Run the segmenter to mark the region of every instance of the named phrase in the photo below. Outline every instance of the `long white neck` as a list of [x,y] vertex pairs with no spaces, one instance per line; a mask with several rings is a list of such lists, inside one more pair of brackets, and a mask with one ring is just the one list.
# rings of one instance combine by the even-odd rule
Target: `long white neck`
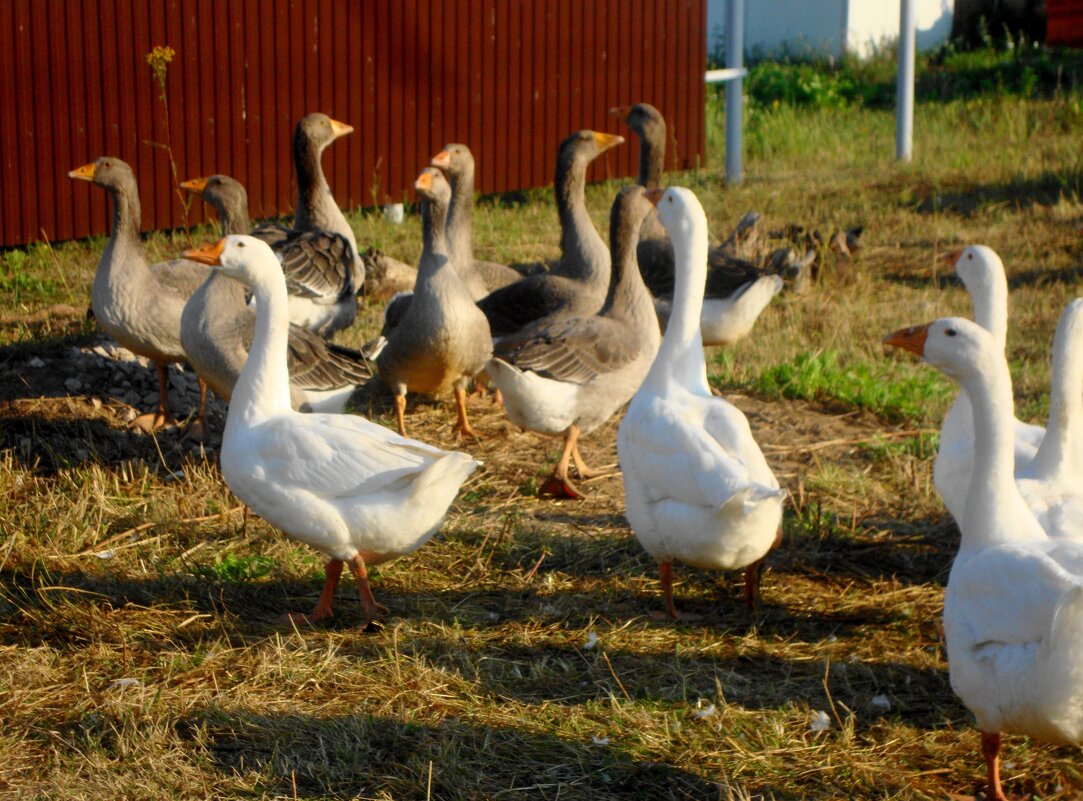
[[1083,300],[1076,300],[1063,314],[1054,337],[1050,407],[1045,436],[1031,464],[1031,469],[1036,479],[1047,480],[1059,475],[1083,476],[1083,442],[1080,438],[1083,425]]
[[984,363],[976,370],[969,371],[960,381],[970,400],[974,422],[975,441],[974,466],[961,527],[962,537],[960,552],[1006,542],[1044,539],[1045,535],[1017,488],[1014,473],[1014,411],[1011,381],[1007,365],[1001,352],[983,353]]
[[1003,352],[1006,346],[1006,339],[1008,319],[1008,288],[1002,265],[999,269],[992,269],[984,274],[985,280],[978,281],[975,286],[967,286],[973,301],[974,320],[993,335],[999,349]]
[[707,272],[708,239],[705,217],[670,235],[674,250],[675,282],[671,313],[659,351],[646,380],[655,385],[669,377],[675,378],[687,389],[702,395],[709,395],[700,323]]
[[235,417],[244,423],[250,424],[260,419],[291,412],[287,350],[289,331],[289,302],[284,278],[279,274],[274,281],[262,281],[253,287],[256,310],[255,331],[248,357],[234,388],[227,418],[227,430]]

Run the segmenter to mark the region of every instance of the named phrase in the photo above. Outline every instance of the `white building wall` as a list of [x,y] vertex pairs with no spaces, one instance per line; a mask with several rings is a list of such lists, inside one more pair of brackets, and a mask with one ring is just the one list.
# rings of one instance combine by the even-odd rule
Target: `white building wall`
[[[897,38],[900,14],[900,0],[746,0],[746,19],[745,42],[747,55],[841,55],[845,52],[866,56],[883,43]],[[929,49],[947,40],[950,35],[954,0],[915,0],[918,50]],[[719,53],[723,39],[727,0],[708,0],[708,53]]]

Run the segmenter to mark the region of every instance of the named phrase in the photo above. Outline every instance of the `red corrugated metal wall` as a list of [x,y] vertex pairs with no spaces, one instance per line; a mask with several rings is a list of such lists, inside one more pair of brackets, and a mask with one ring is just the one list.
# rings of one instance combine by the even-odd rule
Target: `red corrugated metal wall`
[[[295,121],[306,112],[320,110],[355,127],[355,133],[333,145],[324,155],[324,167],[339,204],[347,208],[410,198],[413,176],[446,141],[463,141],[476,152],[480,192],[498,192],[550,184],[556,146],[566,134],[583,127],[629,134],[607,111],[611,106],[647,100],[662,109],[670,128],[669,167],[694,167],[705,152],[703,72],[706,60],[706,0],[193,0],[2,0],[0,14],[0,245],[75,238],[108,230],[105,195],[68,180],[66,171],[108,153],[131,163],[140,182],[144,228],[172,227],[184,221],[165,150],[150,143],[170,142],[181,179],[220,171],[246,183],[254,218],[291,212],[296,197],[289,142]],[[168,124],[146,55],[157,44],[177,51],[167,76]],[[630,143],[598,160],[592,179],[634,174],[636,150]],[[192,205],[192,221],[204,219],[199,203]]]

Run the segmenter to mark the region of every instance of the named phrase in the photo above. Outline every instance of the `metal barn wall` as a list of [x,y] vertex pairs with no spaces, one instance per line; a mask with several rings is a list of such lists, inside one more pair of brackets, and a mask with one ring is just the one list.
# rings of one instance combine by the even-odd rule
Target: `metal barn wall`
[[[170,141],[180,179],[218,172],[232,175],[247,185],[253,218],[291,213],[296,196],[290,148],[293,125],[306,112],[320,110],[355,127],[355,133],[330,146],[322,160],[333,192],[343,208],[410,199],[415,174],[446,141],[464,141],[476,153],[481,193],[550,185],[556,146],[568,133],[585,127],[629,134],[623,123],[607,115],[608,107],[646,100],[661,108],[669,124],[668,168],[689,168],[703,160],[706,0],[3,0],[0,4],[0,245],[83,237],[108,230],[106,194],[66,178],[66,171],[106,154],[131,162],[140,183],[144,228],[173,227],[184,221],[165,150],[149,143]],[[600,158],[591,179],[632,175],[637,149],[632,141]],[[169,128],[146,55],[157,44],[177,51],[167,76]],[[192,222],[204,219],[202,203],[192,204]]]

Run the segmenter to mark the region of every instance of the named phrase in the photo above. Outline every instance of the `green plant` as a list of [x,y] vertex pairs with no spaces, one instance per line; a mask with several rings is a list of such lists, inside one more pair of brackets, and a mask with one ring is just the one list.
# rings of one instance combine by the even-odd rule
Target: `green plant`
[[168,156],[174,191],[181,203],[184,229],[190,246],[194,246],[190,230],[189,215],[191,196],[179,188],[180,179],[171,144],[171,130],[168,97],[166,89],[168,66],[176,55],[175,51],[169,46],[155,45],[146,56],[147,60],[159,89],[159,100],[162,110],[163,119],[164,143],[151,140],[143,140],[145,144],[164,150]]

